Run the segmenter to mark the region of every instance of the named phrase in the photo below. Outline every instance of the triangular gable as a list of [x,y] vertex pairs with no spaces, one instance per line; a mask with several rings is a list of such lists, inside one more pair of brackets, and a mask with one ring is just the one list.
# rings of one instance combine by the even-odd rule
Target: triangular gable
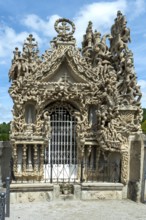
[[92,83],[93,79],[93,76],[95,79],[95,74],[92,69],[81,55],[78,49],[77,49],[73,46],[68,47],[66,45],[65,47],[56,49],[49,54],[46,50],[45,59],[45,60],[41,65],[41,75],[36,72],[36,80],[38,75],[39,82],[40,81],[46,81],[44,82],[50,81],[54,82],[55,81],[60,81],[62,77],[66,74],[67,74],[71,81],[77,83],[83,83],[91,81]]
[[71,69],[71,68],[67,62],[66,60],[63,62],[62,62],[55,72],[51,74],[48,74],[47,78],[45,78],[45,81],[54,82],[61,82],[61,81],[73,83],[85,83],[89,82],[85,79],[85,77],[80,76],[78,73]]

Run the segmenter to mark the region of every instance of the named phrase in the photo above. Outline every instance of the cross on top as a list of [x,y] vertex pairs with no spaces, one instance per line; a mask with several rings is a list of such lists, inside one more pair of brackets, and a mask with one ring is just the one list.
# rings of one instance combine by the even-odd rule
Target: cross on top
[[29,50],[30,53],[35,52],[33,51],[37,49],[37,42],[36,44],[35,39],[31,33],[27,39],[28,40],[24,42],[23,52],[24,50],[24,52],[28,52]]
[[31,33],[28,38],[27,37],[27,41],[30,43],[28,44],[32,44],[33,41],[35,41],[35,39]]
[[63,77],[62,75],[62,81],[66,84],[68,81],[69,76],[68,76],[66,72],[65,72]]
[[35,39],[31,33],[27,39],[27,42],[25,42],[25,45],[29,46],[27,47],[37,46],[37,44],[32,42],[36,40]]
[[67,27],[67,22],[66,21],[62,21],[62,26],[59,26],[58,29],[61,30],[61,34],[64,35],[68,34],[67,33],[67,31],[70,31],[70,27],[68,25]]
[[55,30],[56,30],[60,37],[62,37],[62,39],[65,38],[63,39],[67,39],[66,37],[73,35],[75,31],[75,27],[74,23],[67,19],[63,18],[57,20],[56,21],[54,25]]

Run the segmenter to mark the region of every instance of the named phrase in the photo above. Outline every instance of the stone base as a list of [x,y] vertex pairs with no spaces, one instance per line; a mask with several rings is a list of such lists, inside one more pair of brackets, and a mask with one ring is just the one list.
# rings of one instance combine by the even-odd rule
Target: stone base
[[51,201],[53,197],[53,193],[49,192],[14,192],[10,194],[12,195],[11,196],[10,200],[12,204],[19,203],[35,202],[44,201]]
[[84,200],[91,200],[108,199],[122,199],[122,194],[123,184],[119,183],[82,183],[81,188],[82,192],[81,195],[81,199]]
[[119,183],[82,183],[81,185],[77,184],[73,185],[73,194],[68,194],[66,195],[61,193],[59,184],[53,185],[54,184],[40,183],[36,184],[34,183],[32,184],[11,184],[11,203],[20,203],[29,202],[46,201],[57,200],[55,199],[64,200],[70,200],[74,199],[89,200],[110,199],[122,199],[122,196],[123,184]]
[[10,199],[11,203],[21,203],[30,202],[45,201],[49,201],[53,200],[53,186],[52,184],[42,183],[36,183],[38,184],[32,183],[34,184],[11,184],[10,186],[10,190],[11,194],[10,195]]
[[26,183],[20,184],[22,183],[18,183],[16,184],[11,184],[10,187],[10,191],[13,192],[31,192],[46,191],[53,191],[53,184],[47,183]]
[[64,200],[73,200],[74,199],[74,195],[73,194],[69,194],[67,195],[61,195],[60,194],[59,199]]

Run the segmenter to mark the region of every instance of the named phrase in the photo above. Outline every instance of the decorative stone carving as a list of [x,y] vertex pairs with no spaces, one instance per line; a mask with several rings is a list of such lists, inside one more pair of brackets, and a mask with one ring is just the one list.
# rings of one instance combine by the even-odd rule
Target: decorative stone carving
[[[38,46],[33,36],[29,35],[23,47],[22,53],[16,48],[9,73],[9,77],[12,82],[9,92],[14,102],[13,113],[13,120],[11,123],[11,138],[13,141],[14,172],[17,173],[17,148],[16,143],[23,142],[23,169],[25,174],[26,166],[26,141],[34,146],[34,160],[37,161],[38,154],[36,144],[40,142],[40,169],[39,173],[43,174],[44,149],[48,142],[51,130],[50,119],[50,115],[53,108],[58,105],[63,105],[73,114],[77,122],[76,128],[79,159],[83,158],[85,154],[85,144],[89,141],[95,141],[97,146],[103,151],[112,152],[114,151],[122,153],[122,181],[126,183],[127,177],[127,165],[128,157],[127,153],[129,133],[135,133],[140,131],[140,123],[142,116],[142,110],[140,105],[141,93],[140,88],[137,84],[136,75],[134,70],[133,55],[127,46],[130,41],[130,32],[125,18],[119,10],[115,22],[111,28],[111,33],[102,36],[99,32],[92,30],[92,22],[89,23],[84,36],[81,50],[76,47],[73,35],[75,29],[75,25],[67,19],[60,19],[55,22],[55,28],[58,34],[51,42],[51,48],[45,51],[43,55],[39,56]],[[36,113],[36,120],[28,124],[25,118],[25,106],[29,103],[33,103]],[[93,127],[89,120],[89,110],[91,105],[95,105],[95,110],[96,119]],[[59,71],[63,65],[65,71],[61,76]],[[105,43],[109,39],[109,46]],[[35,165],[33,175],[37,169]]]
[[122,156],[121,161],[121,181],[123,184],[127,184],[128,176],[128,172],[129,168],[128,167],[128,163],[129,157],[128,152],[124,151],[123,151],[121,155]]

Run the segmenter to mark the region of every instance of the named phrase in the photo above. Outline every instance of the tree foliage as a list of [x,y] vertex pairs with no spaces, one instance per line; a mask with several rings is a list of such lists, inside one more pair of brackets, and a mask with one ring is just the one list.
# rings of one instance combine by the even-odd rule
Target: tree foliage
[[146,119],[146,108],[143,108],[143,115],[142,124]]
[[143,132],[146,133],[146,120],[142,123],[141,127]]
[[0,141],[5,141],[9,140],[9,135],[10,127],[10,123],[5,123],[4,121],[1,125],[0,123]]
[[146,108],[143,108],[143,119],[141,125],[141,126],[143,133],[146,133]]

